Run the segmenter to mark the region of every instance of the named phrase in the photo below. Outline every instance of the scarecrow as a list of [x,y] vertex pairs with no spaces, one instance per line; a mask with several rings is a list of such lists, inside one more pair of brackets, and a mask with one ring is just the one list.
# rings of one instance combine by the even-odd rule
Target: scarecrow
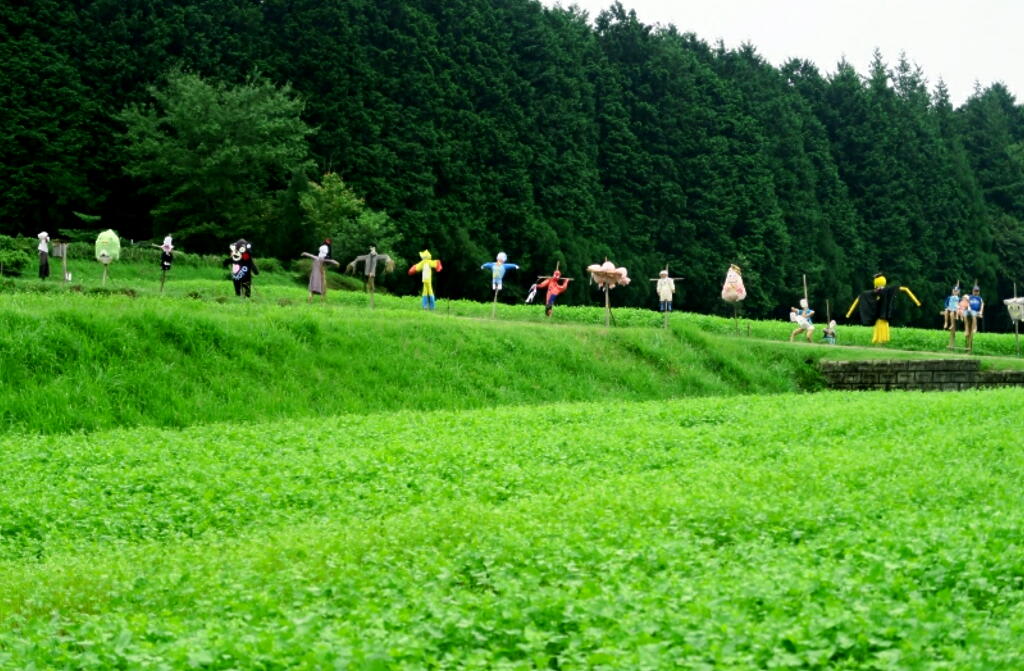
[[151,245],[161,250],[160,260],[161,274],[161,278],[160,289],[162,294],[167,273],[171,268],[173,260],[173,251],[174,247],[172,243],[172,236],[166,235],[161,245]]
[[422,305],[423,309],[435,310],[435,297],[432,285],[432,276],[434,272],[439,272],[443,269],[440,259],[432,259],[429,250],[424,250],[419,253],[421,261],[410,267],[408,273],[410,276],[420,272],[422,277]]
[[603,264],[591,264],[586,268],[592,279],[605,294],[606,320],[606,328],[610,323],[611,314],[610,301],[610,290],[620,285],[625,286],[631,282],[626,267],[617,267],[606,258]]
[[39,255],[39,279],[46,279],[50,275],[49,264],[49,235],[45,231],[38,234],[39,242],[37,247]]
[[494,296],[492,306],[492,319],[494,316],[498,293],[502,290],[505,273],[509,269],[517,270],[519,266],[511,263],[507,263],[507,255],[503,252],[499,252],[496,257],[495,261],[482,264],[481,269],[491,270],[491,287],[494,292]]
[[659,311],[663,313],[671,312],[673,308],[673,301],[676,290],[675,285],[675,281],[685,279],[681,277],[670,277],[667,265],[666,268],[661,270],[658,278],[651,278],[651,281],[656,282],[655,286],[659,301]]
[[543,281],[532,284],[530,292],[526,302],[531,302],[538,289],[546,289],[545,310],[545,315],[549,317],[551,316],[554,304],[557,297],[567,289],[568,285],[574,278],[563,278],[557,265],[551,276],[539,276],[538,279]]
[[520,267],[515,264],[507,262],[507,255],[503,252],[499,252],[496,257],[495,261],[482,264],[481,269],[491,270],[491,287],[496,293],[503,289],[503,281],[505,274],[508,269],[516,270]]
[[724,301],[733,305],[734,319],[734,328],[738,333],[739,329],[738,321],[739,307],[739,302],[745,299],[746,292],[742,278],[740,267],[734,264],[730,264],[722,290],[721,296]]
[[793,342],[795,336],[802,332],[806,332],[806,338],[808,342],[812,342],[813,331],[815,327],[811,319],[815,311],[809,308],[809,304],[806,298],[799,299],[799,308],[791,307],[790,319],[797,324],[797,328],[793,330],[789,338],[790,342]]
[[825,343],[834,345],[836,342],[836,320],[830,320],[827,327],[823,331],[823,339]]
[[368,254],[358,256],[346,266],[346,272],[354,275],[358,263],[363,263],[365,280],[365,288],[370,294],[370,302],[371,308],[374,307],[375,287],[375,278],[377,271],[378,263],[383,263],[383,272],[393,272],[395,264],[389,255],[377,253],[375,246],[370,246]]
[[112,230],[108,229],[98,234],[95,244],[95,257],[104,267],[102,282],[104,286],[108,275],[108,270],[110,263],[119,259],[120,249],[120,240],[116,233]]
[[884,344],[890,342],[889,320],[893,311],[895,299],[899,292],[905,292],[919,308],[921,303],[909,288],[902,286],[888,286],[886,278],[880,273],[876,273],[873,280],[873,289],[862,292],[851,305],[846,315],[848,319],[859,304],[859,312],[863,325],[873,325],[872,344]]
[[1007,308],[1010,317],[1014,325],[1015,336],[1017,356],[1021,355],[1019,339],[1019,324],[1024,318],[1024,297],[1017,297],[1017,286],[1014,282],[1014,297],[1003,301]]
[[252,276],[259,274],[251,253],[252,245],[244,239],[240,239],[229,245],[230,257],[224,261],[225,266],[230,264],[232,279],[236,296],[244,296],[250,299],[251,293]]
[[964,313],[966,346],[968,353],[972,352],[974,335],[978,330],[978,321],[984,317],[984,301],[980,294],[980,288],[976,281],[973,287],[970,295],[966,297],[967,305]]
[[319,295],[322,302],[326,300],[327,287],[327,283],[325,275],[325,264],[330,264],[336,266],[341,265],[335,260],[330,258],[330,241],[328,238],[319,248],[316,256],[307,252],[302,252],[302,256],[312,259],[312,263],[308,286],[309,294],[307,298],[307,303],[311,302],[314,295]]
[[955,322],[958,317],[962,319],[962,314],[958,314],[958,307],[960,300],[960,288],[959,282],[951,289],[951,295],[946,299],[942,314],[944,321],[943,329],[948,329],[955,328]]

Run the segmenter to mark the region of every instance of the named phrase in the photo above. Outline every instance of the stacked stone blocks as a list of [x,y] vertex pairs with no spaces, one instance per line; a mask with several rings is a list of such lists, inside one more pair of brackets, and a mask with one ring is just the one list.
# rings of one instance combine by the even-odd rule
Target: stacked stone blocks
[[981,387],[1024,386],[1024,370],[1000,371],[981,371],[978,359],[926,359],[917,360],[820,361],[820,369],[830,388],[846,390],[893,390],[956,391]]

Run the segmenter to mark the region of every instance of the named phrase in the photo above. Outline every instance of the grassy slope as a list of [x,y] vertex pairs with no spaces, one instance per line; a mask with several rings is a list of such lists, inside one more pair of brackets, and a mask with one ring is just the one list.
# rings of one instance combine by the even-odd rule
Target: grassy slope
[[[1021,669],[1024,557],[1018,533],[1024,518],[1024,458],[1005,422],[1020,406],[1020,390],[955,394],[863,393],[573,404],[424,413],[406,412],[253,425],[213,425],[180,430],[134,429],[87,435],[0,439],[5,496],[0,506],[0,666],[98,668],[550,668],[848,668]],[[971,433],[962,432],[963,410],[970,409]]]
[[484,320],[445,319],[443,315],[414,312],[228,302],[224,303],[117,296],[15,296],[0,296],[0,353],[3,383],[9,392],[0,412],[6,427],[24,431],[56,432],[133,425],[183,426],[212,421],[260,421],[273,418],[401,409],[462,408],[596,398],[641,399],[714,394],[784,392],[815,385],[816,379],[799,351],[740,341],[714,339],[682,324],[670,330],[644,328],[596,329]]

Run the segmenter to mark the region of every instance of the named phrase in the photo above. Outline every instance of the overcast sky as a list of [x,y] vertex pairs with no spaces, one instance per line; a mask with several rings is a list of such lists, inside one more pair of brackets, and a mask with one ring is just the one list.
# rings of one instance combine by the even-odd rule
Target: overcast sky
[[[622,0],[623,7],[635,10],[639,20],[647,25],[672,23],[683,32],[692,32],[711,45],[721,39],[729,49],[750,41],[764,58],[776,66],[793,56],[814,62],[823,74],[830,74],[843,56],[862,74],[867,74],[874,50],[879,48],[887,64],[895,65],[901,52],[922,68],[931,91],[940,78],[946,82],[953,105],[958,106],[972,93],[976,80],[984,86],[1001,80],[1021,104],[1024,99],[1024,0]],[[547,6],[576,4],[593,18],[614,0],[540,0]]]

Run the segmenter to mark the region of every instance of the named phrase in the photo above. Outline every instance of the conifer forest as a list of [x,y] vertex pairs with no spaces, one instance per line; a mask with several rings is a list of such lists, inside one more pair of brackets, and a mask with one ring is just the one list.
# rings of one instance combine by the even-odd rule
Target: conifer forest
[[[1012,295],[1013,283],[1024,281],[1024,109],[1003,84],[982,82],[963,104],[954,106],[943,83],[914,65],[911,54],[889,63],[879,55],[866,73],[846,63],[765,62],[755,44],[729,50],[677,26],[649,26],[618,2],[594,17],[572,8],[546,8],[533,0],[37,0],[0,6],[0,234],[17,237],[114,229],[125,239],[151,241],[169,233],[188,251],[224,253],[228,242],[245,235],[258,256],[288,259],[318,244],[320,232],[301,207],[303,195],[333,174],[388,225],[342,245],[380,245],[408,266],[424,248],[445,262],[437,291],[450,297],[488,300],[490,291],[478,267],[502,250],[524,270],[506,280],[506,300],[521,300],[532,277],[560,267],[569,275],[608,258],[638,278],[654,277],[665,264],[680,281],[677,306],[688,311],[727,314],[718,292],[729,263],[741,266],[749,293],[743,309],[751,317],[785,316],[807,284],[812,304],[840,313],[879,271],[921,297],[927,310],[901,305],[900,323],[931,326],[951,285],[979,283],[991,303]],[[622,305],[654,305],[648,286],[615,295]],[[383,282],[394,292],[413,292],[414,281],[401,272]],[[575,282],[566,302],[596,301],[585,282]]]

